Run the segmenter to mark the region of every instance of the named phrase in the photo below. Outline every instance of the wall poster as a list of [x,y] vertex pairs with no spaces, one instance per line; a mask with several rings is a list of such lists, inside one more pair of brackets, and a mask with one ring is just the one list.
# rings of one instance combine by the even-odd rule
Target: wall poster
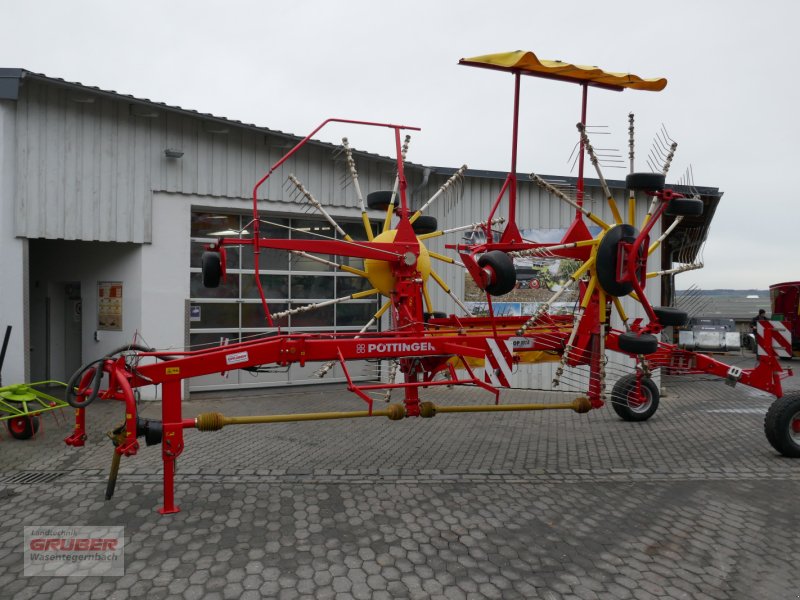
[[[514,263],[517,276],[516,288],[501,298],[492,299],[494,311],[496,316],[526,316],[533,315],[540,304],[550,299],[568,280],[581,264],[577,261],[544,256],[535,257],[514,257]],[[470,275],[465,271],[464,300],[466,305],[472,312],[473,316],[488,316],[488,306],[485,293],[479,289]],[[524,240],[541,243],[558,243],[566,232],[566,229],[524,229],[520,232]],[[572,290],[561,296],[560,300],[551,307],[551,314],[570,314],[575,310],[577,298],[577,285]],[[485,235],[481,230],[469,234],[470,238],[463,243],[479,244],[485,242]],[[590,225],[589,230],[594,236],[599,231],[599,227]]]
[[115,331],[122,331],[122,303],[123,297],[122,292],[123,286],[123,282],[98,282],[98,330]]

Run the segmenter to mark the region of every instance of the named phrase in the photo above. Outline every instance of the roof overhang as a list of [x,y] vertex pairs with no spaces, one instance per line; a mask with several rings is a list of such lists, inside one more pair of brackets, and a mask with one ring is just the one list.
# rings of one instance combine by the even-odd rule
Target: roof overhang
[[[668,269],[672,264],[679,263],[686,264],[698,262],[699,255],[708,236],[712,220],[723,194],[724,193],[715,188],[692,188],[681,186],[675,186],[670,189],[691,196],[697,197],[703,201],[704,205],[703,214],[696,216],[684,216],[680,222],[666,239],[662,262]],[[665,216],[663,226],[665,230],[674,221],[674,217]]]

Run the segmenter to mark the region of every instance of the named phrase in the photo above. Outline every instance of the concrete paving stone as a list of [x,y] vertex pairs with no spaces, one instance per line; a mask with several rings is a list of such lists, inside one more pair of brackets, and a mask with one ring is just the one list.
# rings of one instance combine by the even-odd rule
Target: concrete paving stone
[[183,598],[186,600],[199,600],[203,598],[205,594],[204,588],[200,585],[189,585],[183,593]]
[[352,597],[358,600],[369,600],[372,596],[373,592],[371,588],[364,582],[354,582],[350,591]]
[[189,578],[190,584],[197,584],[202,585],[206,583],[210,578],[210,574],[208,570],[196,570]]
[[405,598],[409,597],[409,591],[405,585],[400,581],[390,581],[387,586],[387,590],[393,597],[400,598]]
[[[129,593],[131,597],[140,597],[146,595],[150,596],[156,586],[153,584],[152,580],[140,580],[133,583],[129,588]],[[166,587],[162,588],[166,591],[167,589]]]
[[239,597],[243,594],[244,590],[243,586],[237,582],[232,583],[226,583],[222,590],[222,595],[225,600],[231,600]]
[[549,588],[563,595],[573,594],[574,590],[573,586],[563,581],[551,580],[549,583]]
[[632,597],[631,588],[622,586],[617,582],[609,582],[606,586],[609,593],[615,598],[621,600],[627,600]]
[[[35,596],[39,593],[39,588],[31,585],[17,592],[12,596],[8,596],[21,600],[29,600]],[[5,587],[4,590],[8,590]]]
[[414,570],[414,564],[405,558],[399,558],[395,561],[394,565],[400,572],[405,574],[408,573],[412,573]]
[[347,578],[343,576],[333,577],[332,585],[333,589],[338,593],[349,592],[352,586],[352,582]]
[[584,585],[578,585],[573,588],[574,595],[583,600],[599,600],[599,596],[598,592]]
[[367,578],[367,574],[361,569],[348,569],[346,576],[351,581],[355,583],[357,582],[360,583],[366,582]]
[[258,589],[259,593],[264,597],[273,597],[282,589],[280,584],[276,579],[272,579],[264,582]]
[[687,591],[678,588],[673,586],[667,586],[665,589],[666,596],[675,600],[691,600],[696,597]]
[[654,594],[644,589],[639,588],[633,591],[633,595],[636,600],[657,600],[660,596]]
[[300,593],[296,589],[292,588],[283,588],[278,592],[277,596],[277,600],[296,600],[300,597]]

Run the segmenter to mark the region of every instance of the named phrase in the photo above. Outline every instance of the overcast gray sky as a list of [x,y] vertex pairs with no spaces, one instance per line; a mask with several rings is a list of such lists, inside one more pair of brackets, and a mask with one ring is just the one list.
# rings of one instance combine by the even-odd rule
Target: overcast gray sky
[[[793,182],[800,129],[794,114],[800,107],[798,75],[800,3],[789,0],[713,1],[482,1],[274,0],[179,1],[157,0],[0,0],[4,25],[0,43],[0,66],[16,67],[302,135],[330,116],[401,123],[423,128],[413,139],[408,160],[434,165],[503,170],[508,167],[512,80],[507,74],[456,66],[459,58],[520,49],[534,51],[540,58],[557,59],[670,80],[663,93],[589,91],[589,123],[609,126],[614,133],[601,142],[625,150],[628,111],[636,113],[640,156],[644,155],[662,122],[680,146],[671,173],[675,181],[691,163],[697,185],[716,186],[725,192],[704,254],[706,269],[679,276],[678,288],[765,288],[771,283],[800,279],[800,202]],[[520,171],[567,175],[580,105],[579,87],[526,77],[522,87]],[[392,143],[385,132],[349,128],[324,130],[321,138],[334,143],[347,134],[355,147],[389,155]],[[606,177],[622,178],[625,172],[611,169]]]

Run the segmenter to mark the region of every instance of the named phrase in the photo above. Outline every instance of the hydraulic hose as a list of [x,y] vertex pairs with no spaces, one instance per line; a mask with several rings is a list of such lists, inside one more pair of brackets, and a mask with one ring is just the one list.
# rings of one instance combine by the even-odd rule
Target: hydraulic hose
[[[143,352],[150,352],[154,350],[138,344],[129,344],[115,349],[104,357],[91,362],[79,368],[68,381],[65,396],[65,401],[74,408],[84,408],[96,400],[100,392],[103,374],[103,366],[106,361],[121,353],[132,350]],[[79,401],[80,392],[85,390],[90,384],[90,391],[83,401]],[[80,386],[77,392],[75,386]]]

